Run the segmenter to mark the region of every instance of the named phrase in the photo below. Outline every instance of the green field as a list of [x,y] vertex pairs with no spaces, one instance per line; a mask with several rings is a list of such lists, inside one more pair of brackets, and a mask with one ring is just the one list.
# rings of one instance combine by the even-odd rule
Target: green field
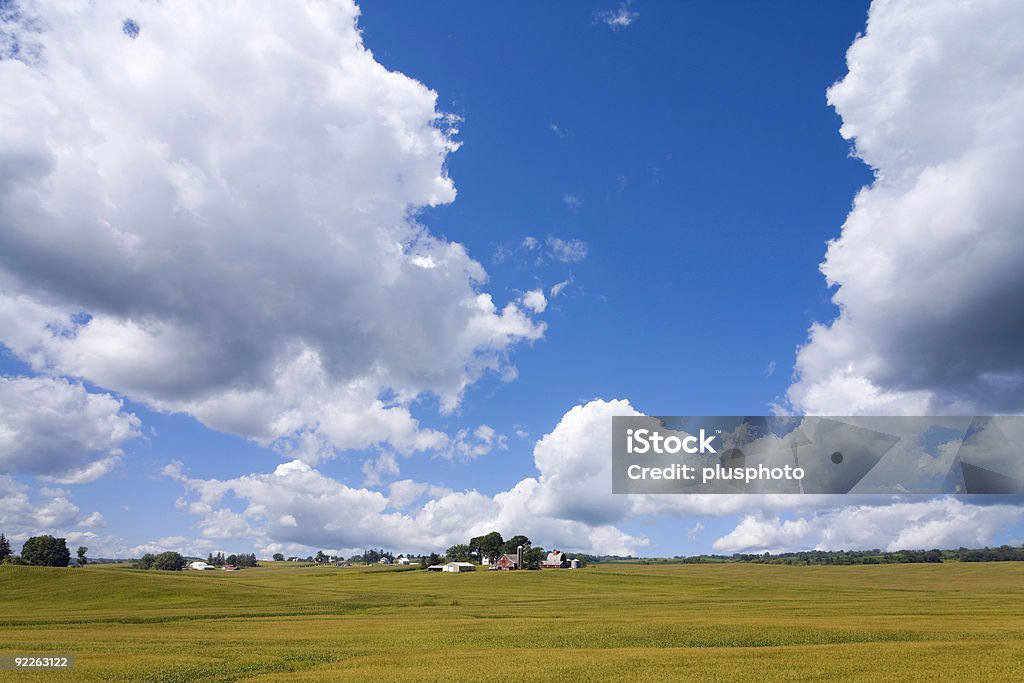
[[308,568],[285,564],[236,572],[147,572],[114,566],[62,569],[0,566],[0,653],[64,653],[78,656],[74,672],[0,672],[4,680],[200,681],[359,680],[633,680],[1024,680],[1024,563],[1006,563],[795,567],[771,565],[603,565],[575,571],[445,574],[377,568]]

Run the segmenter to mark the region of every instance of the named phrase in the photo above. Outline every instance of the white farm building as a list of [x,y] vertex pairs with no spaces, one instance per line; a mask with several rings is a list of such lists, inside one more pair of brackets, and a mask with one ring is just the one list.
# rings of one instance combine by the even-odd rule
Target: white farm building
[[476,568],[474,564],[467,562],[450,562],[442,566],[442,571],[447,572],[454,572],[452,573],[475,571]]

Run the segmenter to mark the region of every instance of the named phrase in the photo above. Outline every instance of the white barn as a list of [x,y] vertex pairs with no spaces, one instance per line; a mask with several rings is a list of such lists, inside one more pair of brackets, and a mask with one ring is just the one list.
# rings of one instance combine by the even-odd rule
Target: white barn
[[452,573],[475,571],[476,568],[474,564],[467,562],[449,562],[443,566],[442,571],[447,572],[454,572]]
[[188,565],[191,570],[215,570],[216,566],[210,565],[203,561],[193,561]]

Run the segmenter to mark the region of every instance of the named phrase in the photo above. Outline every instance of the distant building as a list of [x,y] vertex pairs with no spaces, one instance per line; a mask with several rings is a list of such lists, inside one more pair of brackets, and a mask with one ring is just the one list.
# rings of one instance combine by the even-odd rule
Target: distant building
[[578,559],[572,559],[570,563],[570,568],[573,569],[577,569],[581,568],[581,561]]
[[475,571],[476,567],[474,564],[467,562],[450,562],[442,566],[443,567],[442,571],[447,572],[455,573]]
[[518,546],[516,554],[502,554],[490,568],[493,569],[509,571],[510,570],[517,570],[525,568],[524,559],[524,546]]
[[221,568],[225,571],[236,571],[238,568],[234,565],[226,564]]
[[350,563],[346,561],[340,561],[335,564],[335,566],[341,568],[350,566]]
[[401,565],[410,565],[410,560],[403,556],[398,558],[395,562],[396,564]]
[[216,567],[207,563],[203,561],[193,561],[188,565],[191,570],[215,570]]
[[560,569],[569,568],[570,564],[566,557],[565,553],[555,549],[547,555],[545,559],[540,565],[540,569]]

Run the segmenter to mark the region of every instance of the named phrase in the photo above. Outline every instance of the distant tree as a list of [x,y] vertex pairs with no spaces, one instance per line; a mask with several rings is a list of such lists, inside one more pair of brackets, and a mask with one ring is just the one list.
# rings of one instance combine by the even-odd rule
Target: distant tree
[[58,538],[48,535],[44,535],[30,538],[24,543],[21,554],[22,558],[30,564],[39,566],[66,567],[70,560],[70,554],[64,538]]
[[154,562],[155,556],[150,553],[146,553],[138,560],[133,564],[134,568],[147,570],[152,568]]
[[504,541],[500,533],[495,530],[485,535],[471,540],[470,547],[471,551],[475,550],[477,557],[481,559],[486,558],[492,562],[496,560],[501,556],[503,549]]
[[326,563],[328,558],[322,550],[318,550],[318,551],[314,559],[315,562],[319,564]]
[[214,565],[214,557],[211,551],[208,556],[206,563],[209,565]]
[[238,562],[238,558],[236,555],[232,554],[226,558],[226,564],[232,565],[236,565]]
[[448,561],[468,561],[470,558],[470,547],[465,544],[456,544],[447,549],[446,554]]
[[80,546],[77,550],[77,561],[79,566],[85,566],[87,563],[86,553],[88,552],[88,548],[84,546]]
[[531,546],[530,540],[525,535],[516,535],[506,541],[502,548],[502,552],[508,554],[515,554],[520,545],[524,546],[524,551],[529,549]]
[[441,564],[445,559],[434,551],[428,556],[423,556],[420,562],[420,566],[423,570],[430,566]]
[[525,551],[524,560],[527,569],[539,569],[541,564],[545,558],[545,553],[543,548],[537,547],[531,547],[530,549]]
[[284,561],[285,559],[284,555],[281,553],[275,553],[273,556],[274,561]]
[[185,567],[186,562],[183,556],[176,552],[170,551],[157,554],[152,561],[152,569],[170,571],[180,571]]
[[11,549],[9,540],[0,532],[0,563],[8,561],[11,556]]

